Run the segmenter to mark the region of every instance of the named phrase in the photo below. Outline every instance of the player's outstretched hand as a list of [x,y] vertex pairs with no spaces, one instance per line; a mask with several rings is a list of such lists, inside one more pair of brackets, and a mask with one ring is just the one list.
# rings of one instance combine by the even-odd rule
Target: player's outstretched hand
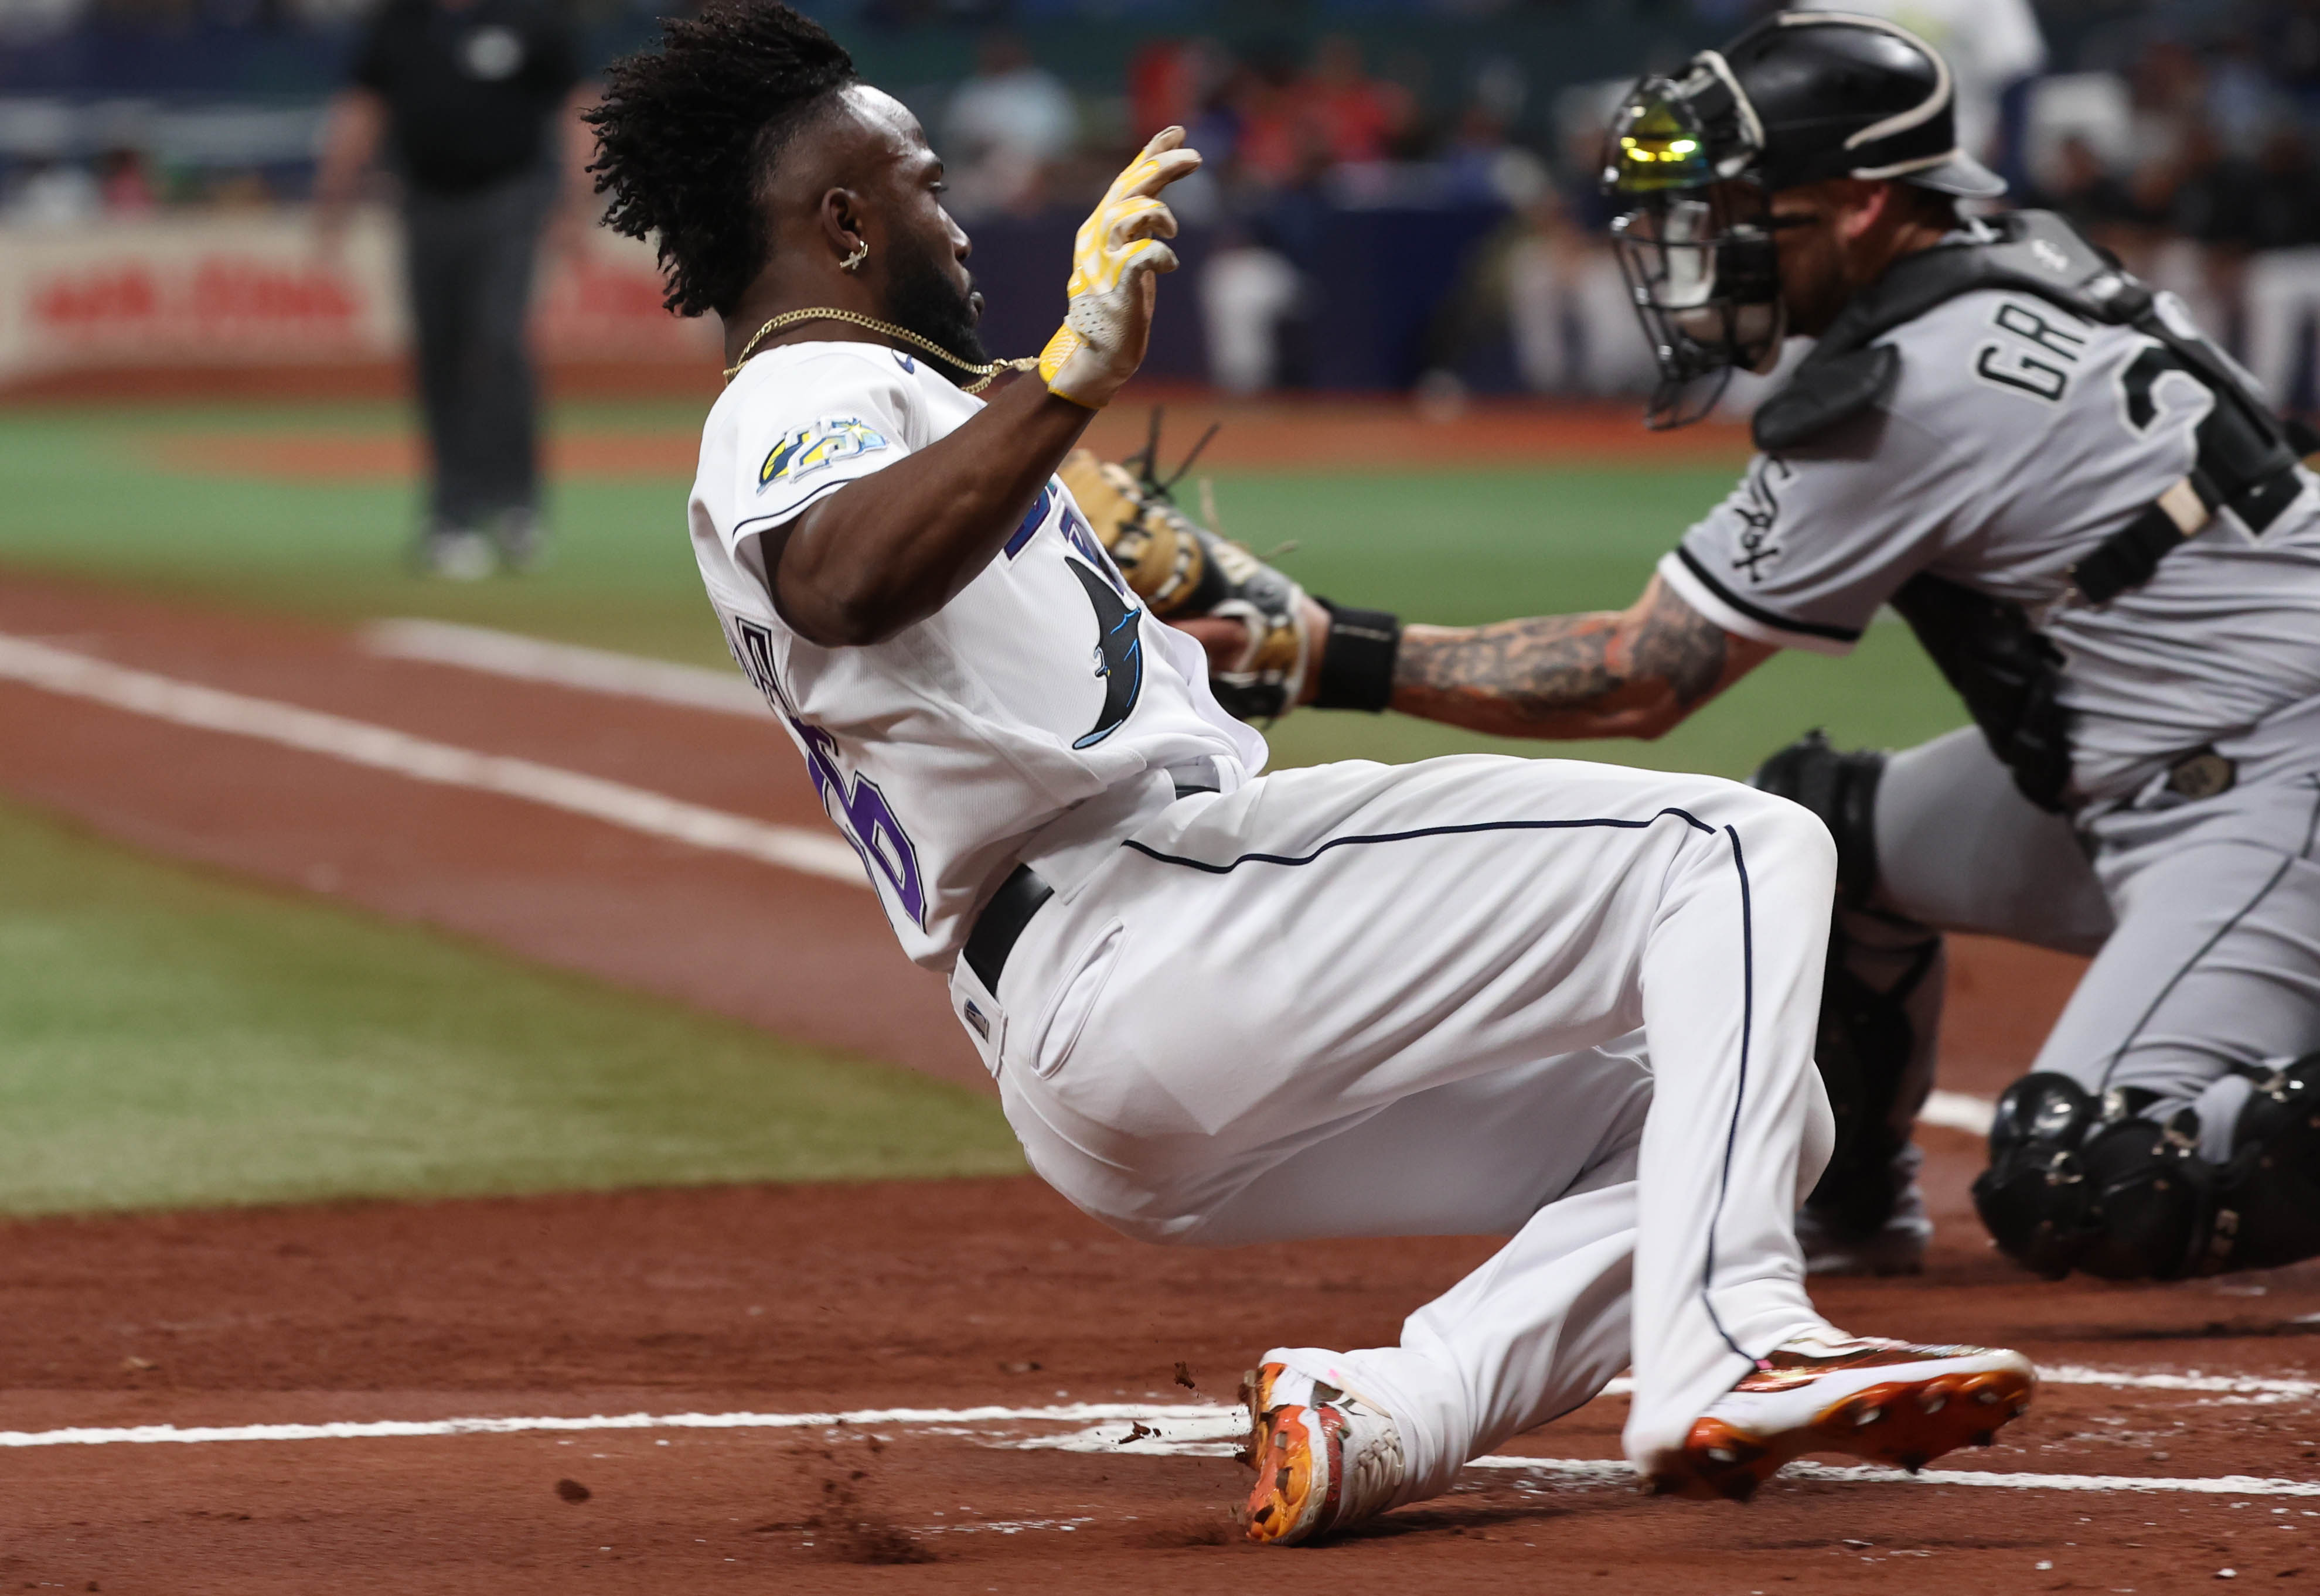
[[1039,357],[1038,370],[1051,393],[1092,409],[1101,409],[1137,370],[1146,352],[1156,287],[1155,274],[1176,269],[1176,254],[1162,240],[1175,236],[1178,224],[1158,193],[1201,166],[1199,153],[1183,147],[1184,130],[1171,126],[1155,135],[1113,184],[1076,235],[1066,318]]
[[1311,698],[1319,652],[1328,629],[1328,615],[1297,583],[1243,547],[1192,521],[1161,491],[1149,488],[1128,471],[1082,448],[1066,458],[1058,473],[1078,507],[1151,613],[1193,636],[1208,653],[1212,687],[1222,707],[1242,720],[1273,719]]

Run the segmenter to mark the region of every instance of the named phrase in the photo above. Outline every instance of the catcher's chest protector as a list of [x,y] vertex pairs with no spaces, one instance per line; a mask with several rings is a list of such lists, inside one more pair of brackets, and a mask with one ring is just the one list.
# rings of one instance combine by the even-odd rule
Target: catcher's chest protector
[[[1986,219],[1983,239],[1948,243],[1904,258],[1850,302],[1790,379],[1759,407],[1751,428],[1757,448],[1772,454],[1807,444],[1887,399],[1901,374],[1901,350],[1873,340],[1962,294],[1996,288],[2036,295],[2088,322],[2129,327],[2154,340],[2132,372],[2145,396],[2161,374],[2180,370],[2210,391],[2216,402],[2198,430],[2195,469],[2071,567],[2068,602],[2100,605],[2148,581],[2165,555],[2207,526],[2218,507],[2229,507],[2252,533],[2261,533],[2298,494],[2297,454],[2285,428],[2239,370],[2204,337],[2156,305],[2152,293],[2052,213],[2024,211]],[[2062,657],[2022,607],[1921,572],[1906,583],[1891,600],[1953,686],[2025,795],[2048,810],[2062,810],[2071,771],[2066,712],[2055,699]]]

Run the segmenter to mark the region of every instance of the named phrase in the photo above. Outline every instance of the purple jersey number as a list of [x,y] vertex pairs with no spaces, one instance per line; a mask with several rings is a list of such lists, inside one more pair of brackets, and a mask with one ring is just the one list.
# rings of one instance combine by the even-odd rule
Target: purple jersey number
[[915,849],[880,788],[865,776],[848,780],[837,762],[838,740],[825,730],[805,721],[790,707],[772,667],[771,633],[753,622],[739,620],[734,655],[742,670],[796,734],[805,752],[809,771],[825,810],[862,858],[875,885],[882,876],[911,921],[923,929],[927,920],[925,889]]

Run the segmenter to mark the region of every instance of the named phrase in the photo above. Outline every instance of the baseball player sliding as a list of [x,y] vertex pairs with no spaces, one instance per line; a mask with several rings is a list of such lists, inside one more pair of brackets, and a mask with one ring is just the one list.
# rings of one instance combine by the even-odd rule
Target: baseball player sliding
[[[735,657],[788,730],[912,959],[942,974],[1035,1169],[1074,1204],[1131,1237],[1201,1246],[1339,1235],[1504,1232],[1512,1239],[1489,1264],[1410,1318],[1398,1347],[1272,1349],[1250,1381],[1253,1539],[1293,1544],[1445,1489],[1467,1458],[1584,1401],[1631,1364],[1636,1386],[1625,1446],[1638,1470],[1666,1490],[1740,1497],[1799,1453],[1825,1449],[1913,1465],[1991,1432],[2027,1405],[2035,1375],[2017,1353],[1851,1338],[1824,1322],[1807,1298],[1791,1216],[1827,1156],[1831,1120],[1810,1056],[1835,861],[1825,828],[1801,807],[1729,782],[1565,763],[1473,757],[1392,768],[1363,763],[1265,775],[1264,739],[1219,708],[1197,643],[1151,618],[1056,473],[1090,420],[1137,367],[1175,224],[1160,195],[1200,163],[1172,128],[1137,156],[1077,234],[1065,322],[1037,362],[991,362],[979,346],[965,239],[942,206],[942,166],[902,104],[863,83],[821,29],[772,0],[717,0],[612,71],[595,123],[613,225],[657,239],[675,310],[720,316],[733,367],[706,424],[689,526],[702,575]],[[1171,570],[1194,587],[1241,563],[1191,531]]]
[[1954,147],[1949,71],[1931,49],[1891,23],[1818,12],[1777,14],[1672,78],[1645,79],[1616,119],[1606,183],[1629,205],[1616,235],[1664,376],[1652,419],[1672,425],[1700,414],[1733,367],[1768,368],[1787,333],[1817,340],[1753,422],[1759,451],[1732,495],[1685,534],[1631,610],[1446,630],[1315,604],[1270,570],[1248,577],[1264,603],[1197,625],[1245,710],[1302,702],[1400,711],[1506,734],[1556,738],[1660,734],[1782,647],[1845,653],[1883,603],[1909,621],[1979,725],[1900,754],[1838,754],[1816,734],[1772,757],[1755,779],[1819,812],[1837,842],[1840,898],[1818,1043],[1840,1128],[1838,1155],[1801,1219],[1817,1264],[1886,1271],[1915,1268],[1928,1233],[1908,1136],[1932,1082],[1944,929],[1992,933],[2098,957],[2028,1075],[2002,1098],[1975,1202],[1998,1245],[2040,1273],[2163,1277],[2285,1264],[2320,1254],[2320,492],[2252,382],[2183,315],[2049,214],[1961,218],[1957,198],[1998,196],[2004,185]]

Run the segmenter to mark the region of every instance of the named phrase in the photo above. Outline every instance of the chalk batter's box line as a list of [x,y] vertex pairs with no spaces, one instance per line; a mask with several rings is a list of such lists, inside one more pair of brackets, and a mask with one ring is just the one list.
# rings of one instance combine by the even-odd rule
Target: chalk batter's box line
[[[1230,1453],[1234,1446],[1209,1438],[1238,1428],[1237,1410],[1213,1404],[1068,1403],[1038,1407],[892,1408],[787,1413],[751,1412],[509,1417],[188,1427],[165,1425],[0,1432],[0,1448],[90,1446],[342,1440],[637,1430],[852,1429],[879,1427],[947,1428],[999,1424],[1067,1424],[1083,1427],[1078,1434],[1014,1443],[1019,1446],[1131,1455],[1135,1443],[1083,1428],[1115,1423],[1148,1427],[1160,1454]],[[2320,1498],[2320,1482],[2238,1475],[2173,1478],[1931,1469],[1915,1475],[1877,1467],[1795,1464],[1787,1472],[1795,1479],[2088,1492],[2167,1492],[2241,1497]],[[2063,1365],[2040,1371],[2046,1383],[2191,1393],[2206,1392],[2269,1401],[2308,1400],[2320,1394],[2320,1382],[2286,1377],[2143,1374]],[[1606,1484],[1632,1480],[1632,1470],[1619,1461],[1498,1455],[1477,1458],[1470,1466]],[[1194,1434],[1172,1442],[1157,1426],[1193,1426]],[[1626,1394],[1632,1387],[1625,1378],[1612,1382],[1604,1394]]]

